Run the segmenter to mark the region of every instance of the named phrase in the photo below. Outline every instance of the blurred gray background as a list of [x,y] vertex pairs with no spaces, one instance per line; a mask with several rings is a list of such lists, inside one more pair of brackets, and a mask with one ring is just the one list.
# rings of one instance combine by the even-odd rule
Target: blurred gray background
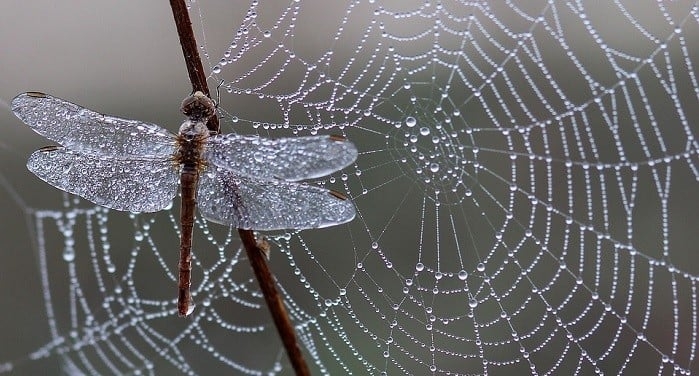
[[[30,353],[50,340],[37,257],[28,228],[24,210],[28,208],[59,208],[62,201],[61,193],[36,178],[25,169],[26,158],[33,150],[50,143],[21,124],[11,113],[6,104],[18,93],[32,90],[45,92],[100,112],[157,123],[175,132],[182,118],[178,106],[190,88],[169,5],[166,1],[133,2],[84,0],[66,2],[5,0],[0,15],[0,150],[0,193],[0,232],[3,242],[0,253],[0,301],[4,303],[0,315],[0,362],[25,358]],[[203,1],[207,10],[207,30],[214,30],[218,21],[227,26],[239,24],[241,16],[237,11],[248,7],[231,5],[228,1]],[[30,374],[55,367],[54,360],[26,362],[16,374]],[[230,29],[219,34],[209,33],[207,42],[217,54],[229,41]],[[687,215],[687,221],[677,225],[687,228],[688,241],[696,241],[696,219]],[[687,268],[696,272],[696,258],[690,258]],[[317,9],[319,23],[330,9]],[[634,35],[628,34],[628,44],[635,44]],[[228,104],[228,111],[235,112],[235,104]],[[309,49],[315,43],[309,36]],[[627,35],[620,33],[619,38],[623,40]],[[337,11],[344,12],[344,4]]]

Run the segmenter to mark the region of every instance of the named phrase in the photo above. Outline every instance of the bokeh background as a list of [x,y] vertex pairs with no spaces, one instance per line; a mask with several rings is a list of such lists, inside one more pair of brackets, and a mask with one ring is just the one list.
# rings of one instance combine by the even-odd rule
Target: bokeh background
[[[161,124],[174,132],[182,119],[178,106],[190,87],[168,2],[78,1],[62,2],[5,0],[0,15],[0,145],[0,237],[0,303],[0,362],[23,359],[51,340],[47,324],[39,262],[26,210],[60,208],[64,197],[60,192],[41,182],[25,169],[26,158],[34,150],[49,143],[18,121],[6,105],[18,93],[32,90],[46,92],[100,112]],[[231,25],[238,25],[242,17],[239,11],[248,5],[222,1],[202,1],[206,19],[199,19],[194,14],[192,22],[205,24],[206,40],[214,59],[230,41]],[[674,231],[687,234],[685,239],[676,241],[684,251],[676,255],[685,269],[697,275],[699,260],[690,245],[697,242],[697,219],[696,182],[687,181],[687,189],[675,189],[686,194],[686,207],[673,209],[678,222],[673,224]],[[301,51],[328,50],[328,37],[337,27],[338,17],[325,17],[333,12],[343,14],[346,7],[329,5],[306,9],[308,18],[318,22],[318,32],[297,36],[295,47]],[[18,374],[33,374],[58,368],[56,357],[45,360],[25,360],[14,372]],[[631,46],[637,42],[637,34],[620,32],[617,37]],[[265,109],[246,102],[244,112],[265,114]],[[236,113],[236,103],[224,103],[224,108],[232,114]],[[615,22],[610,20],[608,34],[614,30]],[[343,45],[334,45],[333,50],[342,51]],[[175,262],[175,251],[169,261]],[[212,65],[217,61],[204,61]]]

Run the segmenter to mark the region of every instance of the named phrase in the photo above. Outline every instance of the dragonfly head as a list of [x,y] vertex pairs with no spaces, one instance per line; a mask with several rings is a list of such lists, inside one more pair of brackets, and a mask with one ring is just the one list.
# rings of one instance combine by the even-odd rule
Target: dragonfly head
[[215,115],[216,108],[214,102],[203,93],[201,91],[197,91],[185,99],[184,99],[181,106],[181,110],[190,120],[195,121],[207,122],[210,117]]

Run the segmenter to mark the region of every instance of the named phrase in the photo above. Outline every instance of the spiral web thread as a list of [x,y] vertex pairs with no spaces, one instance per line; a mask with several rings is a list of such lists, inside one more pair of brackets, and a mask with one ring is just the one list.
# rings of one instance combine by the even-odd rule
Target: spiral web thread
[[[697,234],[681,230],[696,227],[697,158],[699,7],[696,2],[613,1],[603,4],[582,1],[414,2],[351,1],[341,5],[301,0],[288,3],[255,1],[240,6],[240,17],[221,27],[208,21],[219,9],[205,2],[190,3],[213,81],[223,80],[221,96],[224,130],[273,137],[315,134],[342,134],[356,143],[361,153],[354,166],[317,182],[348,195],[356,205],[358,216],[352,223],[324,230],[263,234],[272,246],[271,263],[314,372],[329,374],[689,374],[696,370],[698,268],[693,252]],[[32,210],[52,340],[30,358],[58,357],[67,373],[162,374],[176,370],[185,374],[211,374],[213,370],[252,374],[292,373],[233,231],[198,219],[193,288],[198,305],[191,320],[176,319],[172,287],[177,274],[170,253],[177,241],[176,209],[152,215],[123,216],[66,199],[65,210]],[[222,48],[205,39],[224,28],[230,43]],[[111,234],[114,223],[131,227],[134,239]],[[51,232],[62,240],[51,243]]]

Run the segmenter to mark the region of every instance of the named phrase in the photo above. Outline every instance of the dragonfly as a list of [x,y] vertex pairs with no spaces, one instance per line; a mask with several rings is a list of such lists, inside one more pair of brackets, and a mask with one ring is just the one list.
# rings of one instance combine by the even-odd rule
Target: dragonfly
[[195,207],[206,220],[243,229],[265,231],[269,230],[322,228],[347,223],[356,216],[353,202],[339,192],[300,182],[325,176],[349,166],[356,160],[358,152],[354,144],[341,136],[329,135],[271,139],[250,135],[226,134],[210,134],[206,126],[207,121],[216,114],[216,106],[208,96],[198,90],[183,100],[180,111],[187,117],[176,135],[155,124],[102,114],[44,93],[30,92],[20,94],[12,100],[11,107],[14,114],[37,133],[61,145],[44,147],[34,152],[28,159],[26,168],[46,183],[106,208],[137,213],[160,211],[171,207],[179,185],[181,198],[180,217],[180,249],[177,309],[180,316],[188,316],[194,309],[190,289],[191,281],[192,241]]

